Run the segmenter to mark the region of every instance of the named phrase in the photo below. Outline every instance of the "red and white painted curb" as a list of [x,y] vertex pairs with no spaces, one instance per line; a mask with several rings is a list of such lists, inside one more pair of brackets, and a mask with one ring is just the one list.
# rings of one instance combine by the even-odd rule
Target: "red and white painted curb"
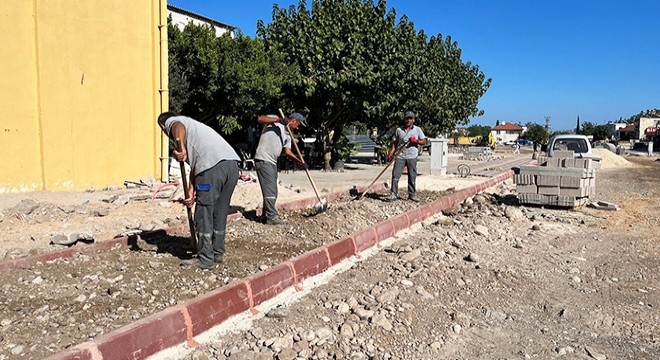
[[[280,294],[289,287],[296,287],[303,280],[319,274],[346,259],[370,248],[391,237],[398,232],[426,219],[470,197],[512,177],[514,172],[509,171],[484,182],[462,190],[365,229],[355,234],[310,251],[290,260],[249,277],[235,282],[150,316],[50,357],[51,360],[143,359],[158,352],[183,343],[193,346],[197,344],[194,338],[232,316],[247,311],[257,314],[256,306]],[[311,205],[315,203],[313,198]]]

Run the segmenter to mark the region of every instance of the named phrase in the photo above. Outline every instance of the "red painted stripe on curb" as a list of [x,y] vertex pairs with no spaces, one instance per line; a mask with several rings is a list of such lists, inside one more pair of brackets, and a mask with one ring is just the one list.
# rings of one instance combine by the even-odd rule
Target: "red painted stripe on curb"
[[96,343],[104,359],[143,359],[160,351],[165,349],[187,341],[187,328],[181,312],[173,309],[167,309],[158,313],[123,327],[117,330],[102,336],[92,342]]
[[378,242],[376,241],[378,237],[375,227],[370,227],[355,234],[353,237],[355,241],[356,252],[359,253],[375,245]]
[[184,304],[185,308],[191,319],[191,332],[192,336],[196,336],[234,315],[250,309],[254,306],[250,301],[250,291],[246,282],[235,282],[193,299]]
[[436,212],[434,211],[432,203],[430,203],[420,207],[420,210],[422,214],[422,220],[425,220],[434,215]]
[[285,261],[283,264],[287,266],[290,270],[293,275],[293,285],[296,291],[298,291],[298,292],[303,290],[299,283],[299,282],[296,271],[294,265],[291,261]]
[[323,272],[331,266],[331,262],[327,252],[327,248],[319,250],[313,250],[303,254],[291,260],[292,263],[299,281],[301,281],[305,279],[319,274]]
[[247,293],[248,299],[249,312],[250,311],[252,315],[256,315],[260,312],[253,307],[255,306],[252,289],[250,283],[247,281],[240,282],[246,286]]
[[328,259],[330,262],[331,266],[333,266],[345,259],[350,257],[357,253],[356,245],[353,237],[346,237],[327,245]]
[[288,267],[282,264],[280,264],[265,271],[257,274],[249,278],[249,283],[252,290],[252,295],[255,306],[260,304],[267,300],[272,298],[279,294],[287,288],[293,285],[293,275]]
[[390,219],[391,220],[394,228],[395,233],[400,231],[410,226],[409,220],[406,214],[402,214]]
[[419,207],[411,210],[406,213],[407,214],[411,225],[419,222],[423,220],[423,216],[422,212]]
[[186,326],[186,331],[187,343],[188,347],[193,348],[202,345],[194,340],[193,336],[193,326],[191,317],[185,305],[178,305],[171,308],[174,310],[180,311],[184,319],[184,322]]

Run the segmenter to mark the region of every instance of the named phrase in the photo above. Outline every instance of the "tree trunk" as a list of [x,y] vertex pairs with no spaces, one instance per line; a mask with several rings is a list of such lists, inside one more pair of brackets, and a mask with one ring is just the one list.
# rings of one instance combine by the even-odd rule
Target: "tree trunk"
[[534,142],[533,149],[532,159],[534,160],[538,159],[538,147],[537,142]]

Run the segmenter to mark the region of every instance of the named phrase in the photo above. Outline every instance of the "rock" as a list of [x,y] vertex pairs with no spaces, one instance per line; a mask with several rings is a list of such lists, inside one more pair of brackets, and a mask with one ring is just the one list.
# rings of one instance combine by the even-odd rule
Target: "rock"
[[499,320],[506,320],[507,316],[508,315],[504,312],[499,310],[487,310],[487,317],[490,317]]
[[4,219],[5,216],[4,215],[1,211],[0,214],[0,223],[2,223]]
[[291,348],[293,345],[293,337],[291,336],[285,336],[287,337],[282,337],[276,338],[274,342],[272,343],[270,347],[276,351],[280,351],[284,349]]
[[478,235],[487,236],[489,235],[489,231],[487,227],[482,225],[475,225],[473,228],[474,233],[475,233]]
[[[358,308],[354,310],[355,314],[356,315],[362,320],[367,320],[374,316],[374,311],[370,310],[367,310],[361,307]],[[318,332],[317,335],[318,337]]]
[[265,352],[242,351],[238,351],[231,354],[228,358],[230,360],[272,360],[272,356],[270,352],[271,351]]
[[451,245],[456,248],[460,249],[464,248],[464,245],[460,242],[455,240],[451,242]]
[[123,205],[127,204],[130,200],[131,199],[127,196],[120,196],[111,202],[116,205]]
[[294,342],[292,349],[297,353],[299,353],[305,350],[309,350],[309,341],[305,339],[303,339],[299,341],[295,343]]
[[438,350],[442,348],[442,343],[441,343],[437,341],[432,343],[431,342],[430,346],[432,350]]
[[8,213],[18,215],[29,215],[40,206],[35,200],[31,199],[24,199],[14,206],[14,207],[10,209]]
[[471,262],[475,262],[475,263],[479,261],[479,256],[475,253],[471,253],[467,256],[466,260],[467,260]]
[[567,346],[563,347],[559,347],[554,350],[561,356],[568,354],[573,354],[574,352],[574,348],[570,346]]
[[371,320],[371,323],[382,328],[386,331],[391,331],[393,327],[393,326],[389,320],[382,314],[378,314],[374,316],[373,316]]
[[104,207],[100,207],[102,208],[98,208],[92,211],[92,215],[95,216],[100,217],[104,217],[108,215],[109,215],[109,209]]
[[427,299],[429,300],[434,298],[434,295],[433,295],[422,288],[420,287],[421,288],[417,288],[416,292],[423,297],[421,298]]
[[346,338],[351,339],[354,337],[354,332],[352,326],[349,326],[351,325],[344,323],[340,328],[340,333],[339,335]]
[[408,287],[412,286],[415,284],[411,281],[406,279],[404,279],[400,281],[401,284]]
[[10,350],[12,355],[19,355],[23,353],[24,351],[24,346],[22,345],[17,345]]
[[198,349],[193,352],[190,356],[190,360],[213,360],[214,358],[208,351],[207,349]]
[[43,283],[43,278],[41,276],[37,276],[36,278],[32,280],[33,285],[34,284],[37,284],[38,285]]
[[342,314],[347,314],[350,312],[350,308],[348,304],[346,303],[340,303],[337,308],[337,311]]
[[490,202],[490,200],[487,196],[482,194],[478,194],[473,197],[473,201],[476,203],[481,204],[485,204]]
[[279,307],[271,310],[266,313],[266,316],[270,318],[277,318],[281,319],[282,318],[286,318],[288,314],[287,313],[287,309],[283,307]]
[[399,289],[395,288],[389,290],[382,293],[376,297],[376,300],[380,303],[390,303],[394,301],[400,293]]
[[287,348],[278,354],[277,359],[280,360],[294,360],[297,356],[297,351],[296,353],[293,349]]
[[412,262],[413,261],[421,256],[421,251],[420,249],[416,249],[412,251],[401,255],[401,259],[408,262]]
[[50,243],[53,244],[58,245],[69,246],[74,244],[78,241],[77,234],[78,233],[53,233],[55,234],[51,234],[51,236]]
[[452,216],[456,215],[460,212],[461,208],[461,207],[460,203],[456,203],[458,204],[455,204],[451,207],[442,211],[442,214],[446,216]]
[[74,301],[82,303],[83,302],[87,300],[87,297],[84,295],[79,295]]
[[156,261],[149,261],[149,264],[150,268],[155,269],[156,269],[160,268],[164,266],[164,263]]
[[532,230],[534,231],[538,231],[541,230],[540,226],[537,224],[536,224],[532,226]]
[[603,354],[599,351],[595,349],[592,347],[586,346],[585,349],[588,355],[597,360],[606,360],[607,358],[607,356]]
[[262,271],[264,271],[268,269],[270,267],[267,265],[263,264],[259,266],[259,270]]
[[[332,337],[333,333],[332,329],[328,327],[323,327],[314,331],[315,336],[319,339],[328,339]],[[373,311],[370,312],[373,314]]]
[[452,327],[453,332],[457,334],[461,334],[460,333],[462,329],[461,325],[457,324],[454,324]]
[[522,218],[523,216],[522,212],[517,208],[512,206],[507,206],[504,212],[506,217],[511,220],[517,220]]

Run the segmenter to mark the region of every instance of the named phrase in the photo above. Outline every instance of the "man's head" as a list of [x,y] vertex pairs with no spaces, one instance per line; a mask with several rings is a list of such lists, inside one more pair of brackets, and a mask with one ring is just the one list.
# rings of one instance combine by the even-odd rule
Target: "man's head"
[[404,115],[404,123],[406,127],[411,127],[415,120],[415,115],[413,111],[406,111]]
[[302,114],[298,113],[293,113],[287,117],[288,121],[288,126],[293,129],[297,129],[299,126],[306,127],[307,127],[304,116]]
[[163,131],[165,131],[165,124],[168,119],[172,117],[177,116],[174,112],[169,111],[163,113],[158,116],[157,121],[158,125],[160,126]]

